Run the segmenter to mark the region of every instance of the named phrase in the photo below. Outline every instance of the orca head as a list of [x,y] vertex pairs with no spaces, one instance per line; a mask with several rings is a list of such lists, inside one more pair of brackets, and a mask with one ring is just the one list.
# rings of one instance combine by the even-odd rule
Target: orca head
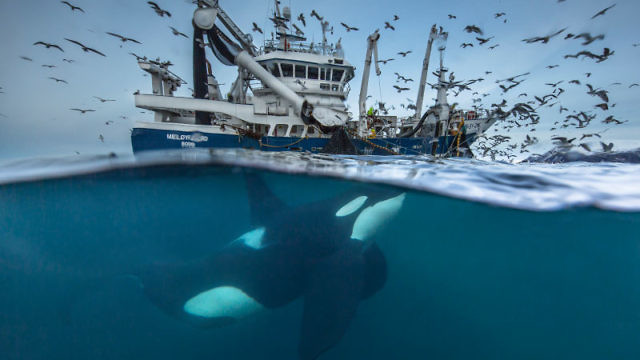
[[[371,239],[377,232],[391,221],[397,214],[401,208],[406,197],[406,192],[399,195],[379,202],[369,206],[362,210],[354,222],[352,231],[351,238],[356,240],[365,241]],[[353,202],[358,199],[351,201]]]

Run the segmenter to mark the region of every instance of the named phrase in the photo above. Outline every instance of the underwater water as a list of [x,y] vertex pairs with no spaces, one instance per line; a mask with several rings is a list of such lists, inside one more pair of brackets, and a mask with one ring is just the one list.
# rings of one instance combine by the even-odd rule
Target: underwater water
[[[343,337],[319,359],[469,359],[567,359],[640,358],[640,166],[629,164],[510,165],[482,163],[470,160],[438,160],[419,158],[332,157],[236,152],[161,154],[141,159],[94,158],[30,161],[0,167],[0,351],[2,359],[297,359],[303,308],[302,298],[225,327],[202,329],[174,318],[152,304],[136,279],[129,275],[142,264],[184,262],[212,254],[252,228],[246,175],[259,176],[274,194],[289,206],[304,207],[348,191],[365,194],[382,191],[406,192],[405,202],[394,219],[373,236],[387,261],[387,281],[377,294],[361,302]],[[305,226],[309,219],[295,213],[283,223],[293,228]]]

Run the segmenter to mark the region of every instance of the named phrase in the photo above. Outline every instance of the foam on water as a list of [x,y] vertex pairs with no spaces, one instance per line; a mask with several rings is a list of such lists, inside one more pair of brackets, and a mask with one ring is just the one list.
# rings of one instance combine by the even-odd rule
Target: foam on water
[[115,157],[111,156],[29,160],[0,165],[0,184],[87,174],[115,169],[178,164],[200,166],[237,166],[263,169],[272,171],[315,176],[326,176],[358,181],[381,183],[499,206],[536,211],[550,211],[578,207],[593,207],[618,211],[640,211],[640,165],[620,163],[591,163],[579,162],[564,164],[521,164],[517,165],[464,159],[436,159],[426,156],[383,157],[379,156],[335,156],[298,153],[273,153],[235,150],[155,152],[132,157]]

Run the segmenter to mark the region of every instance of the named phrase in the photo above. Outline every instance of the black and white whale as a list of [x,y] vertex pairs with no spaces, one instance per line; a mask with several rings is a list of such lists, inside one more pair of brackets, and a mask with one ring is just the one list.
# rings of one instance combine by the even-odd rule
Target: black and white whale
[[371,296],[382,288],[386,280],[386,261],[380,249],[372,240],[373,235],[396,215],[402,206],[406,194],[350,193],[328,200],[291,208],[275,197],[258,176],[247,176],[247,182],[253,228],[214,254],[189,263],[151,265],[139,275],[146,295],[156,305],[169,314],[201,326],[215,326],[229,324],[259,311],[283,306],[302,296],[305,301],[299,345],[299,358],[305,360],[314,359],[338,342],[346,331],[360,301]]

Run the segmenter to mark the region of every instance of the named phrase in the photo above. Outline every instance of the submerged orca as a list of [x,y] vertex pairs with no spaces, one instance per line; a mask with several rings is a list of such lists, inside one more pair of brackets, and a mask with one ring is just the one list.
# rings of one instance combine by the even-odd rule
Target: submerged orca
[[260,310],[280,307],[304,296],[304,308],[299,346],[299,358],[305,360],[316,359],[319,355],[337,343],[345,333],[360,301],[371,296],[382,288],[386,280],[386,261],[380,249],[371,239],[380,226],[389,221],[401,208],[406,194],[345,194],[333,199],[291,208],[275,197],[259,177],[248,174],[247,183],[253,229],[212,255],[189,263],[151,265],[140,274],[145,293],[153,303],[169,314],[202,326],[213,326],[229,324]]

